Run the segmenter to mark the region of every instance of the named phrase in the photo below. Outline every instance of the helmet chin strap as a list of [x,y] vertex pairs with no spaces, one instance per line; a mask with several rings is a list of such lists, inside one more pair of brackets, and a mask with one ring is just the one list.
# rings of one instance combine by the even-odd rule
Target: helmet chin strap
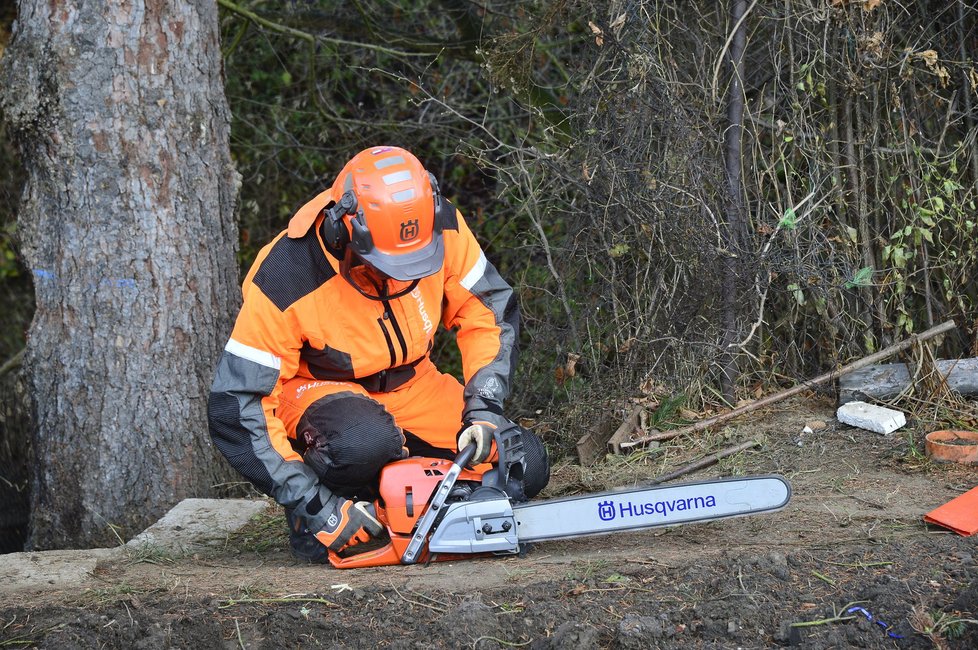
[[[375,301],[384,301],[396,299],[405,296],[415,289],[419,283],[420,279],[414,279],[406,288],[388,295],[387,283],[392,279],[378,271],[359,258],[348,246],[340,265],[341,274],[347,282],[355,288],[357,292],[367,299]],[[358,263],[370,268],[373,272],[367,277],[376,290],[378,295],[372,295],[367,292],[352,278],[351,270],[357,266],[354,262],[355,255]],[[372,273],[377,274],[382,278],[378,284]]]

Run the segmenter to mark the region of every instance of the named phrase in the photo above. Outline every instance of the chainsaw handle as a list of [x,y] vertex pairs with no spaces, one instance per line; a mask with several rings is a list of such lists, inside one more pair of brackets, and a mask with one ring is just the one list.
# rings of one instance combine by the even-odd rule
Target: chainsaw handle
[[475,453],[477,448],[475,443],[470,443],[459,451],[453,462],[461,468],[466,467],[472,459]]

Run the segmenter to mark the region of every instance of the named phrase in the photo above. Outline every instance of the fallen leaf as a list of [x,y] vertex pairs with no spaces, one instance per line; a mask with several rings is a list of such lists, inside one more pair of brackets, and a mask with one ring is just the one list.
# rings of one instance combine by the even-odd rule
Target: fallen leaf
[[595,41],[598,46],[603,46],[603,30],[599,27],[593,22],[589,20],[588,25],[592,32],[595,36]]
[[646,395],[656,398],[661,396],[668,395],[669,391],[666,387],[659,383],[651,376],[645,379],[640,385],[639,389]]
[[868,36],[861,37],[859,42],[860,50],[867,56],[873,59],[877,59],[882,57],[883,46],[884,42],[884,33],[877,31]]
[[555,369],[555,380],[558,384],[562,384],[569,379],[576,375],[576,364],[580,358],[580,354],[568,353],[565,363]]
[[924,61],[927,66],[933,68],[936,64],[938,60],[938,55],[935,50],[931,49],[916,53],[915,56],[920,59]]
[[567,353],[567,360],[565,364],[565,371],[568,377],[572,377],[576,375],[576,364],[580,358],[580,354],[571,353]]
[[626,13],[621,13],[615,20],[610,23],[609,28],[617,34],[621,27],[625,24],[626,18]]
[[871,11],[877,7],[882,3],[882,0],[864,0],[863,5],[863,10],[867,12]]

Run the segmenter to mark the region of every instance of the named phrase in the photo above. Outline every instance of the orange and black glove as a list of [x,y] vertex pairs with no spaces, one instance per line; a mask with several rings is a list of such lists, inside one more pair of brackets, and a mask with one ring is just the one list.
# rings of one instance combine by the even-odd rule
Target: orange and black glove
[[314,534],[317,540],[332,551],[337,552],[360,543],[368,541],[372,537],[380,534],[383,530],[383,526],[376,516],[376,512],[373,504],[363,501],[353,501],[341,497],[333,496],[326,504],[326,510],[333,509],[326,517],[323,528]]

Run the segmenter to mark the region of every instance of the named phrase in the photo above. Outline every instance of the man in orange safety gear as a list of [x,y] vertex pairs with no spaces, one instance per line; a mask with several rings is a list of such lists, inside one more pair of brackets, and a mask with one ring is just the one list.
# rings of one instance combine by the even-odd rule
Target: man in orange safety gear
[[[379,534],[382,529],[370,503],[381,467],[409,455],[451,458],[466,444],[476,444],[475,463],[495,461],[493,430],[515,427],[502,413],[517,358],[518,308],[512,291],[485,256],[459,212],[439,193],[437,181],[409,151],[394,147],[377,147],[361,151],[344,166],[332,186],[299,209],[285,230],[261,250],[243,284],[243,305],[216,372],[209,401],[210,435],[218,448],[239,472],[285,507],[294,555],[311,562],[327,561],[327,549],[338,551]],[[456,329],[465,383],[439,371],[428,358],[438,323]],[[526,499],[538,493],[550,479],[547,455],[538,437],[524,429],[525,466],[522,489]]]

